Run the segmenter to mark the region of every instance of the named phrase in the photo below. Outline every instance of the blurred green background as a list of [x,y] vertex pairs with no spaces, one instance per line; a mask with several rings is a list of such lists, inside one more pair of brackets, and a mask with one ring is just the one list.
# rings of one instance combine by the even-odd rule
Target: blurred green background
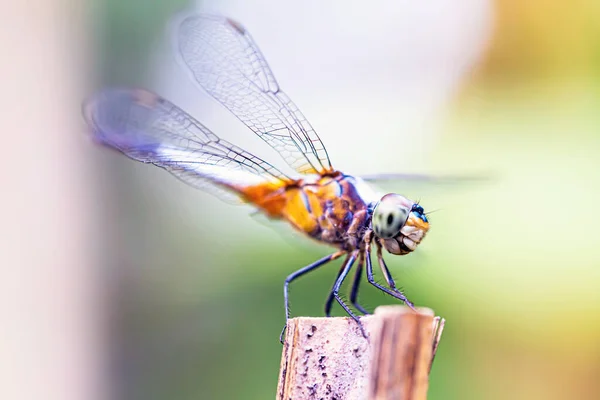
[[[351,172],[362,172],[358,159],[371,171],[488,174],[492,179],[484,184],[399,187],[393,189],[420,201],[428,209],[434,209],[431,232],[416,253],[406,257],[386,257],[393,274],[415,304],[432,308],[448,322],[431,377],[429,399],[596,399],[600,397],[600,245],[598,231],[600,219],[600,2],[508,1],[489,2],[489,38],[436,117],[435,134],[397,164],[394,146],[376,136],[381,129],[369,133],[367,153],[359,133],[346,136],[357,140],[342,142],[314,121],[329,118],[330,127],[352,115],[352,109],[319,116],[316,107],[334,107],[316,87],[314,93],[317,105],[298,101],[328,147],[361,155],[344,159]],[[271,399],[275,394],[281,350],[277,337],[284,321],[282,282],[289,273],[323,256],[329,249],[309,242],[276,223],[274,230],[243,207],[234,207],[185,186],[162,171],[137,164],[109,152],[97,151],[98,176],[108,191],[104,199],[112,215],[106,225],[105,262],[111,274],[115,377],[121,399]],[[170,57],[165,50],[165,26],[172,14],[189,5],[184,1],[108,0],[94,2],[93,26],[97,48],[97,84],[156,87],[157,75],[169,75],[156,65],[157,58]],[[293,315],[322,315],[322,305],[338,268],[331,265],[292,285]],[[390,109],[379,124],[398,137],[420,134],[418,124],[407,130]],[[361,301],[371,308],[394,301],[364,284]],[[284,88],[295,99],[286,71],[273,67]],[[354,101],[377,108],[377,93]],[[268,60],[290,54],[274,54],[255,36]],[[341,82],[349,94],[362,84],[357,81]],[[455,3],[459,12],[469,13],[473,2]],[[386,15],[385,5],[380,10],[362,10],[365,14]],[[420,22],[435,27],[438,22],[429,18]],[[255,13],[267,13],[263,0]],[[251,135],[242,125],[236,134]],[[294,16],[285,13],[277,16],[281,21]]]

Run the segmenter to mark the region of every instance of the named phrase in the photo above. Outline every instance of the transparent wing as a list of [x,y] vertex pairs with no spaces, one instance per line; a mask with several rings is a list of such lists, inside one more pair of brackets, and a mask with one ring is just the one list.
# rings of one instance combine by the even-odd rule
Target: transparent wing
[[447,184],[451,185],[479,183],[489,182],[492,178],[492,174],[470,175],[438,175],[416,174],[388,173],[381,174],[363,175],[359,177],[368,182],[383,184],[383,183],[392,184],[410,183],[427,184]]
[[324,174],[333,170],[325,147],[317,134],[297,107],[280,88],[264,57],[247,31],[237,22],[222,17],[203,15],[192,15],[179,20],[175,28],[175,44],[181,60],[197,83],[213,97],[223,105],[256,134],[277,151],[291,167],[303,174],[312,173]]
[[270,164],[232,144],[219,138],[204,126],[178,107],[154,93],[138,89],[116,89],[103,90],[84,103],[84,115],[88,124],[92,128],[95,139],[101,143],[117,150],[135,160],[156,165],[167,170],[183,181],[195,187],[209,191],[225,199],[232,199],[227,193],[235,193],[248,185],[276,181],[290,181],[288,177]]
[[409,196],[415,200],[422,199],[428,200],[428,204],[432,199],[438,199],[446,195],[459,194],[463,195],[466,191],[481,187],[484,184],[489,184],[495,181],[495,177],[491,174],[457,175],[440,175],[383,173],[385,174],[361,175],[360,178],[367,182],[382,192],[390,192],[399,193]]

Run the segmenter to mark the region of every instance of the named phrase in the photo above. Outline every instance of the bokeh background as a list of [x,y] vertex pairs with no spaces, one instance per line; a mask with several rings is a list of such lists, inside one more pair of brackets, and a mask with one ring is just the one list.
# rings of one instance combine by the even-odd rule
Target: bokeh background
[[[14,18],[7,18],[5,76],[7,89],[4,137],[10,151],[2,166],[8,195],[3,197],[3,266],[22,282],[4,293],[8,324],[13,340],[4,340],[6,370],[14,373],[13,359],[22,359],[22,375],[36,372],[72,398],[165,399],[266,399],[275,397],[281,347],[277,339],[284,320],[282,282],[289,273],[325,255],[328,250],[290,231],[285,225],[254,216],[249,208],[231,205],[186,186],[159,169],[139,164],[94,145],[86,135],[78,104],[88,94],[105,85],[142,86],[158,92],[184,108],[218,134],[276,163],[279,159],[231,115],[194,86],[174,60],[167,29],[169,19],[182,9],[218,12],[242,22],[260,46],[283,88],[305,113],[325,143],[336,167],[350,173],[403,172],[488,177],[474,183],[403,184],[384,188],[416,199],[433,212],[431,232],[414,255],[386,258],[393,274],[410,299],[448,319],[431,378],[429,399],[596,399],[600,397],[600,246],[597,230],[600,220],[600,9],[598,1],[437,0],[426,2],[326,2],[103,0],[81,3],[56,0],[48,9],[14,5]],[[319,315],[338,267],[331,265],[305,277],[292,286],[293,315]],[[361,301],[371,308],[394,301],[364,284]],[[15,384],[14,391],[42,389],[50,399],[48,386]],[[36,314],[48,319],[31,322]]]

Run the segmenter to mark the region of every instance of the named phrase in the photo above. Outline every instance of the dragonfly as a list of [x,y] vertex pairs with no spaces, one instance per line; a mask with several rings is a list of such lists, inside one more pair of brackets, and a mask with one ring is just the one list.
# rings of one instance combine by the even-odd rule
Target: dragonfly
[[[415,250],[429,231],[429,222],[423,207],[418,203],[396,193],[380,194],[371,184],[373,180],[351,175],[334,168],[324,144],[304,115],[280,87],[262,53],[246,29],[239,23],[225,17],[193,13],[180,19],[174,27],[174,43],[178,60],[197,84],[279,154],[295,174],[285,173],[270,163],[219,137],[192,116],[168,100],[145,89],[129,88],[107,88],[93,95],[84,102],[83,113],[95,141],[120,152],[134,160],[163,168],[187,184],[228,199],[234,197],[254,207],[271,219],[285,221],[297,231],[319,242],[334,248],[334,252],[292,273],[285,279],[283,290],[286,325],[290,317],[289,286],[295,280],[337,259],[344,258],[325,304],[325,315],[330,316],[334,300],[356,321],[363,335],[367,337],[358,315],[370,313],[358,302],[359,285],[365,269],[368,282],[378,289],[398,299],[414,310],[414,306],[397,286],[383,257],[383,249],[393,255],[407,255]],[[354,267],[354,275],[349,298],[355,312],[340,295],[340,288]],[[379,284],[374,278],[372,252],[386,281]],[[285,326],[279,339],[283,344]]]

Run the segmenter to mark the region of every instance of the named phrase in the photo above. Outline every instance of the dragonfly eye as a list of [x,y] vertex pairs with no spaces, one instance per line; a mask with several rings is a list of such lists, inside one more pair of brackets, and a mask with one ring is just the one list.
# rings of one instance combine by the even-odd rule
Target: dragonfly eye
[[410,210],[419,214],[423,214],[424,212],[424,210],[422,206],[416,203],[412,206],[412,209]]
[[372,226],[375,233],[379,238],[388,239],[395,237],[400,231],[406,222],[410,210],[408,206],[410,203],[407,199],[402,196],[395,194],[387,194],[382,198],[373,211],[372,222]]

